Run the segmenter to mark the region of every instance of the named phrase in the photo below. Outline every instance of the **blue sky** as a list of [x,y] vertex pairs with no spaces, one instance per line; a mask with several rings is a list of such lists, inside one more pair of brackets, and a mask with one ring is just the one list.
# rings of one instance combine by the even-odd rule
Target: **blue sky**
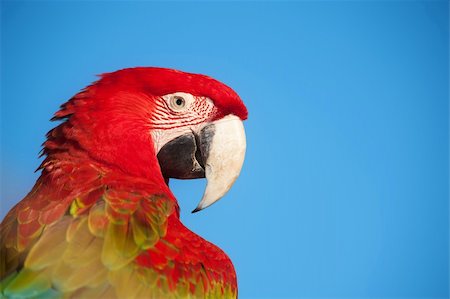
[[240,298],[447,298],[449,294],[449,218],[448,185],[449,7],[447,1],[397,1],[213,2],[36,2],[2,1],[1,17],[1,216],[29,191],[38,175],[33,172],[39,164],[38,153],[46,132],[54,126],[49,120],[60,104],[95,79],[93,75],[131,66],[162,66],[210,75],[230,85],[241,95],[249,110],[249,118],[246,122],[248,149],[242,174],[228,195],[212,207],[193,215],[189,213],[201,197],[205,181],[175,181],[172,185],[182,207],[182,220],[194,231],[223,248],[233,260],[238,274]]

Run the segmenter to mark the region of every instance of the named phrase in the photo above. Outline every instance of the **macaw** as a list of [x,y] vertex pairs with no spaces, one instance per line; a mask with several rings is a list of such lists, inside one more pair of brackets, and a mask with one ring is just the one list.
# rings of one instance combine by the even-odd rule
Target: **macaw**
[[0,294],[5,298],[237,298],[236,274],[231,260],[221,249],[192,232],[181,223],[179,205],[169,187],[169,178],[187,179],[206,178],[207,184],[203,197],[194,212],[204,209],[218,200],[228,191],[240,173],[244,160],[246,144],[243,122],[247,117],[247,110],[237,93],[226,85],[208,76],[170,69],[150,67],[137,67],[104,74],[95,82],[81,91],[60,107],[52,119],[63,121],[48,133],[41,152],[45,157],[40,167],[41,174],[30,193],[9,212],[1,224],[1,279]]

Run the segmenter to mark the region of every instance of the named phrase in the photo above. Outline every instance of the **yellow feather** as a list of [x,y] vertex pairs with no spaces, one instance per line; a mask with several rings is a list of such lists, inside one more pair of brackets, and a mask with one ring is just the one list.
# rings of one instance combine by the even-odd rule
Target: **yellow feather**
[[79,289],[72,293],[70,295],[68,298],[76,299],[81,298],[97,298],[109,288],[111,287],[107,282],[103,284],[96,287],[86,287]]
[[105,291],[98,295],[97,299],[112,299],[119,298],[115,293],[114,289],[111,287],[110,287],[105,290]]
[[105,267],[101,264],[100,260],[98,260],[81,268],[72,267],[64,263],[60,263],[53,273],[53,282],[58,288],[64,292],[70,292],[86,286],[90,286],[92,287],[100,285],[107,280],[107,271]]
[[90,263],[99,258],[99,253],[102,247],[102,240],[92,235],[88,227],[87,220],[85,217],[77,226],[77,229],[72,232],[73,236],[71,237],[68,245],[63,257],[64,261],[68,264],[77,267],[81,267]]
[[147,285],[147,286],[152,288],[156,286],[156,282],[158,278],[159,275],[153,270],[148,268],[140,267],[136,267],[137,278],[139,279],[141,283]]
[[138,254],[139,248],[135,243],[131,229],[127,224],[119,224],[110,222],[106,231],[102,253],[101,258],[103,263],[111,270],[115,270],[126,265],[132,261]]
[[131,264],[116,271],[109,272],[109,280],[114,287],[116,293],[119,298],[134,299],[139,299],[137,296],[142,289],[146,287],[137,277],[138,274],[133,270],[133,265]]
[[86,287],[78,290],[75,292],[71,294],[69,298],[74,299],[84,298],[89,299],[96,299],[100,298],[111,299],[118,298],[115,294],[114,289],[107,283],[106,283],[98,287],[92,288],[90,288]]
[[66,241],[69,242],[72,240],[75,234],[78,230],[80,225],[82,225],[86,220],[85,216],[81,218],[77,218],[73,219],[69,226],[68,226],[66,234]]
[[157,232],[156,228],[149,223],[142,222],[135,216],[131,216],[130,223],[133,234],[134,240],[137,245],[143,249],[147,249],[155,245],[159,238],[158,232]]
[[103,201],[99,201],[90,208],[88,222],[91,233],[98,237],[104,237],[105,232],[109,221],[107,216],[106,213],[105,206],[105,202]]
[[41,237],[31,249],[25,261],[25,267],[35,270],[39,270],[55,263],[59,260],[67,245],[66,238],[66,234],[67,228],[71,220],[71,217],[65,216],[56,224],[48,226],[44,231]]

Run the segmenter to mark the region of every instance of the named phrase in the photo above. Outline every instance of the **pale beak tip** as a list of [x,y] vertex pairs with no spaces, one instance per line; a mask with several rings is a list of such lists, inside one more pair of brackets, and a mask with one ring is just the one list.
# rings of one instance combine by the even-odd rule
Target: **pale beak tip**
[[246,145],[245,134],[244,128],[241,120],[237,117],[233,115],[229,115],[214,123],[214,132],[213,139],[210,145],[208,156],[205,162],[205,176],[207,180],[207,185],[202,198],[196,209],[191,212],[195,213],[208,207],[216,202],[228,192],[240,173],[244,161]]
[[196,213],[206,208],[212,204],[206,204],[203,199],[198,205],[191,213]]
[[218,200],[205,200],[205,195],[198,205],[191,213],[196,213],[202,210],[203,210],[211,205]]

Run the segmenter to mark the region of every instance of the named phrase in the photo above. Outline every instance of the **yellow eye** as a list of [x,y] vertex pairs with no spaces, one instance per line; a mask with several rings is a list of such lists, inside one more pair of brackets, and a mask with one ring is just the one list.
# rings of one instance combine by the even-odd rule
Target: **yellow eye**
[[183,97],[179,96],[172,96],[170,100],[170,105],[173,110],[177,111],[181,111],[185,107],[186,103],[185,99]]

